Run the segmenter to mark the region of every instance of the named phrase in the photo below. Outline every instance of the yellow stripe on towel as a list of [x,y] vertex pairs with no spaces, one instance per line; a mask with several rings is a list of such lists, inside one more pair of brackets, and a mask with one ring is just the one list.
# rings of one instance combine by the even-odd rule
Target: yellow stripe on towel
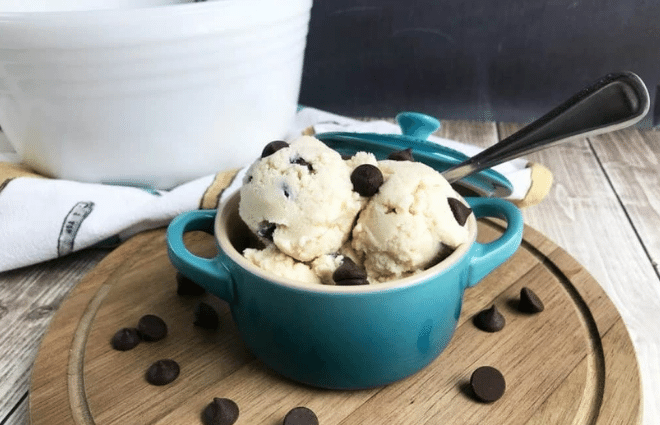
[[523,199],[514,201],[515,204],[520,208],[528,207],[539,204],[548,194],[552,186],[553,180],[553,174],[548,168],[538,163],[529,163],[528,166],[531,170],[531,184],[529,189]]
[[218,206],[220,197],[226,188],[231,184],[239,170],[236,169],[226,171],[217,173],[213,181],[204,193],[200,202],[200,209],[216,209]]

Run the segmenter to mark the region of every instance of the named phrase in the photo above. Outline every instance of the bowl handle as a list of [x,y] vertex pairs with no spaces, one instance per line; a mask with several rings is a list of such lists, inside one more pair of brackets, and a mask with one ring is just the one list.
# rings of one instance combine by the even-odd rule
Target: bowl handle
[[169,258],[174,267],[187,277],[191,279],[210,292],[222,299],[231,303],[233,298],[232,281],[231,275],[222,262],[219,254],[210,259],[197,256],[191,253],[184,244],[183,237],[184,233],[192,231],[203,231],[209,234],[214,235],[213,228],[217,210],[194,210],[180,214],[174,218],[168,227],[166,237]]
[[488,274],[500,265],[515,253],[521,243],[524,226],[522,214],[518,208],[508,201],[497,198],[482,198],[475,197],[466,199],[477,218],[486,217],[502,218],[506,221],[507,227],[503,234],[495,240],[484,244],[478,242],[474,243],[470,253],[470,262],[467,287],[471,287],[475,285]]
[[434,117],[424,114],[416,112],[400,112],[395,118],[401,129],[403,135],[425,140],[441,127],[441,123]]

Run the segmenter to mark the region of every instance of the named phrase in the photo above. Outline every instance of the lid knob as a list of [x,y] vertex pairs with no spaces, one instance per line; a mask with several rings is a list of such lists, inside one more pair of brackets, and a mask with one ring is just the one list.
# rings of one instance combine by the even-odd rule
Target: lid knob
[[419,139],[426,140],[427,137],[439,129],[442,123],[435,118],[425,114],[414,112],[401,112],[396,116],[396,120],[402,131],[403,135]]

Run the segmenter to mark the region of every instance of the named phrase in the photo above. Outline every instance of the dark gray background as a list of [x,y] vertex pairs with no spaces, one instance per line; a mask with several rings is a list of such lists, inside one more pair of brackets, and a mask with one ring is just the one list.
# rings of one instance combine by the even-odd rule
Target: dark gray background
[[299,103],[350,116],[390,117],[403,110],[419,111],[444,119],[467,119],[527,122],[543,114],[589,83],[610,72],[625,70],[637,73],[645,82],[651,96],[651,112],[640,125],[644,127],[660,123],[660,111],[654,112],[655,97],[660,83],[660,2],[639,0],[622,1],[486,0],[360,0],[314,0]]

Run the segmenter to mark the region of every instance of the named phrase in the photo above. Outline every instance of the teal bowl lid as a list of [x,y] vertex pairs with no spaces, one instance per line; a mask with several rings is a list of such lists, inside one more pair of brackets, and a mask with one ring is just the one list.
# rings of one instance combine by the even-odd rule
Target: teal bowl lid
[[[469,158],[463,153],[427,140],[427,137],[437,130],[440,126],[440,122],[431,116],[414,112],[403,112],[397,115],[396,119],[402,130],[403,135],[393,134],[361,133],[349,132],[329,132],[316,134],[315,137],[343,155],[350,156],[359,151],[372,152],[378,160],[386,159],[389,154],[395,151],[411,148],[415,160],[424,163],[440,172]],[[510,181],[503,175],[491,169],[487,169],[469,176],[451,185],[464,196],[500,197],[508,197],[513,191],[513,187]]]

